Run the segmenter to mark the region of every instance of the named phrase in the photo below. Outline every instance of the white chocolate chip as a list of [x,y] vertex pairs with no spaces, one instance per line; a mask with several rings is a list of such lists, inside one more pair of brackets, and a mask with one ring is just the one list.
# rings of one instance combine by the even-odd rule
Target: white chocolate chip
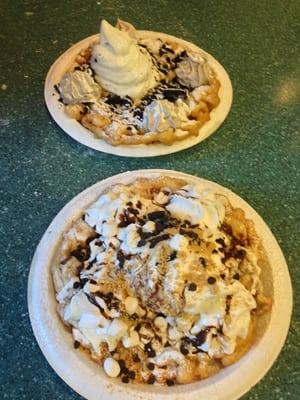
[[167,328],[167,324],[168,326],[166,319],[161,316],[157,317],[154,321],[154,324],[160,331],[165,332]]
[[123,338],[122,342],[125,348],[128,348],[133,347],[139,345],[140,341],[139,338],[139,334],[136,332],[138,331],[132,330],[128,336],[128,334]]
[[143,227],[143,231],[146,232],[153,232],[155,230],[156,226],[154,222],[152,221],[148,221]]
[[125,305],[126,312],[130,315],[134,314],[137,311],[138,307],[138,302],[137,298],[128,296],[130,297],[128,297],[126,298],[124,303]]
[[105,359],[103,366],[104,368],[104,370],[108,376],[113,377],[117,377],[120,373],[120,367],[118,362],[112,358],[109,358]]
[[154,201],[158,204],[159,204],[163,205],[167,203],[168,203],[169,199],[169,196],[162,192],[159,192],[156,196],[155,194]]

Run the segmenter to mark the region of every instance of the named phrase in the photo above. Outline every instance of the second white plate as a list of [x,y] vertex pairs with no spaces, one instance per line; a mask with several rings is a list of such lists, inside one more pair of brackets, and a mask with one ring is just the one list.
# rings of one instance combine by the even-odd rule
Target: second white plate
[[199,143],[216,131],[225,119],[229,112],[231,107],[233,94],[231,82],[227,73],[221,64],[213,57],[208,53],[191,43],[175,37],[163,33],[148,31],[137,31],[140,38],[146,37],[159,38],[177,42],[190,49],[202,53],[207,58],[208,62],[215,72],[217,77],[221,84],[219,92],[220,104],[210,114],[211,119],[200,128],[199,135],[195,137],[190,137],[182,141],[177,141],[169,146],[160,143],[144,145],[122,145],[114,147],[102,140],[95,138],[93,134],[78,122],[67,115],[64,110],[64,106],[58,100],[59,97],[54,87],[61,79],[64,74],[72,65],[76,56],[81,50],[85,49],[91,44],[99,40],[99,34],[91,36],[77,43],[61,55],[55,62],[50,69],[46,78],[44,91],[45,101],[49,111],[56,123],[71,137],[84,145],[94,149],[100,151],[120,156],[135,157],[149,157],[169,154],[177,152],[193,146]]
[[[95,184],[78,195],[59,212],[45,233],[35,253],[31,267],[28,285],[28,302],[30,318],[34,333],[40,347],[49,363],[61,378],[76,391],[89,400],[130,400],[134,399],[149,400],[191,400],[203,399],[210,400],[234,400],[239,398],[260,380],[274,362],[284,343],[288,331],[292,307],[292,290],[287,266],[279,245],[267,226],[251,206],[231,191],[215,183],[176,171],[162,170],[139,170],[113,176]],[[162,387],[154,385],[127,385],[106,376],[101,367],[81,352],[74,349],[72,335],[65,328],[56,311],[57,306],[50,268],[56,249],[60,245],[62,236],[89,205],[95,201],[105,189],[119,183],[128,184],[140,177],[154,178],[163,175],[184,179],[191,183],[201,182],[216,192],[227,196],[233,206],[242,208],[255,225],[256,230],[262,241],[271,267],[262,271],[262,277],[267,295],[272,294],[274,300],[271,313],[258,327],[255,342],[249,351],[236,363],[221,370],[218,374],[202,381],[171,387]]]

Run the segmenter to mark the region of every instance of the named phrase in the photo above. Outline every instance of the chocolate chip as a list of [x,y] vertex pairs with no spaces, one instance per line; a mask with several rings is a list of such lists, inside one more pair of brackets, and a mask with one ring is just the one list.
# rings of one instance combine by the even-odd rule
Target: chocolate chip
[[156,356],[156,352],[155,351],[152,347],[151,343],[147,343],[144,347],[144,349],[146,353],[149,358],[152,358]]
[[139,210],[132,207],[129,207],[128,210],[128,212],[134,215],[135,215],[139,214]]
[[80,288],[81,286],[80,282],[74,282],[73,284],[73,288],[76,289]]
[[142,325],[143,324],[139,323],[135,326],[134,331],[135,329],[138,333],[140,329],[141,329]]
[[240,279],[240,274],[238,273],[236,273],[233,275],[233,279],[238,280]]
[[150,248],[154,248],[158,243],[162,241],[167,240],[171,237],[170,236],[169,234],[165,234],[155,237],[149,241],[150,243]]
[[232,255],[235,259],[238,259],[242,260],[244,259],[246,255],[246,251],[242,249],[235,249]]
[[141,247],[146,245],[146,243],[147,243],[145,239],[142,239],[138,241],[137,246],[137,247]]
[[121,96],[111,94],[110,96],[109,94],[105,102],[110,105],[115,106],[119,106],[130,105],[132,104],[132,100],[129,96],[123,97],[119,97]]
[[89,281],[88,278],[78,278],[80,279],[80,283],[81,287],[85,287],[83,286]]
[[119,268],[123,268],[125,262],[125,258],[124,254],[120,249],[117,253],[117,259],[119,263]]
[[189,237],[194,240],[197,240],[198,238],[198,237],[197,233],[181,228],[180,227],[179,232],[181,235],[185,235]]
[[210,284],[214,284],[216,282],[216,278],[210,276],[207,280],[208,283]]
[[125,221],[121,221],[118,225],[119,228],[123,228],[128,226],[129,224],[129,223]]
[[133,361],[136,362],[140,362],[141,361],[138,355],[139,354],[134,354],[133,357]]
[[118,361],[121,371],[123,371],[126,367],[125,361],[121,359],[121,360]]
[[218,238],[217,240],[216,238],[216,243],[220,244],[222,247],[226,247],[225,242],[223,238]]
[[136,206],[139,210],[140,209],[142,208],[142,204],[140,200],[138,200],[136,204]]
[[194,283],[190,283],[188,287],[188,290],[191,291],[196,291],[197,287],[198,286]]
[[156,221],[155,222],[155,230],[154,234],[158,234],[166,228],[168,227],[168,223],[167,220],[158,220]]
[[167,379],[166,382],[167,386],[172,386],[176,383],[171,379]]
[[60,91],[58,86],[56,83],[54,86],[55,91],[60,95]]
[[156,380],[154,375],[152,375],[148,378],[147,383],[148,384],[154,384],[155,380]]
[[112,301],[111,306],[112,308],[117,309],[119,308],[119,302],[117,301],[113,302]]
[[187,94],[185,90],[181,89],[171,89],[173,88],[164,90],[163,94],[165,99],[169,100],[170,102],[174,102],[179,98],[183,98],[183,99],[187,97]]
[[220,277],[223,279],[225,279],[226,275],[223,273],[219,275],[221,276]]
[[138,314],[134,313],[135,314],[130,315],[129,314],[127,318],[130,320],[135,321],[139,319],[139,318]]
[[183,355],[185,355],[189,354],[189,350],[183,346],[180,346],[180,350]]
[[170,256],[169,261],[174,261],[172,260],[176,259],[177,255],[177,251],[173,251]]
[[228,314],[230,310],[231,301],[232,299],[232,295],[227,295],[226,298],[226,306],[225,310],[226,314]]
[[168,214],[164,211],[155,211],[153,212],[152,212],[147,215],[149,220],[152,221],[158,220],[161,219],[166,219],[168,218]]
[[135,379],[136,373],[133,371],[129,371],[128,373],[128,377],[131,379]]
[[226,233],[230,235],[231,237],[232,235],[232,228],[228,225],[224,223],[224,224],[221,225],[221,230]]
[[106,295],[106,297],[107,297],[110,302],[113,298],[114,297],[112,292],[108,292]]
[[90,256],[90,251],[89,247],[84,247],[80,245],[77,248],[70,253],[73,256],[78,260],[82,262],[88,260]]
[[205,267],[206,267],[207,263],[204,257],[199,257],[199,261],[202,266]]
[[217,251],[219,250],[216,249],[212,250],[213,255],[214,254],[217,254],[219,252]]
[[149,362],[148,364],[147,362],[147,368],[152,371],[153,371],[155,367],[154,363]]
[[139,235],[142,240],[146,240],[153,236],[154,236],[155,233],[153,232],[154,233],[150,232],[144,232],[142,228],[138,228],[138,230],[137,230]]
[[122,382],[125,383],[129,383],[129,377],[127,376],[123,376],[122,378]]
[[74,348],[77,349],[80,347],[80,342],[76,340],[75,339],[73,346],[74,344]]
[[207,336],[209,332],[212,328],[210,325],[209,327],[208,327],[201,331],[196,335],[196,346],[199,347],[206,341]]

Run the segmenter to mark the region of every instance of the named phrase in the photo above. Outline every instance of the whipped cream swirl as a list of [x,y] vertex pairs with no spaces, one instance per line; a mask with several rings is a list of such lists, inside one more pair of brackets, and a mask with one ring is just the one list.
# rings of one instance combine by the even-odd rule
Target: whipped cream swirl
[[144,111],[143,118],[143,126],[146,131],[155,132],[162,132],[170,128],[176,129],[182,126],[182,124],[190,122],[188,121],[187,114],[189,110],[185,103],[181,102],[180,106],[177,105],[166,100],[155,100],[147,106]]
[[191,88],[196,88],[200,86],[208,83],[209,77],[209,68],[205,60],[201,56],[197,55],[193,55],[189,54],[184,60],[179,63],[177,68],[176,68],[175,72],[180,82],[181,83]]
[[107,21],[103,20],[101,24],[100,37],[100,44],[94,45],[91,60],[91,65],[96,74],[95,79],[108,91],[120,96],[129,96],[134,99],[142,98],[147,92],[157,84],[159,78],[159,74],[153,64],[150,56],[147,51],[143,51],[127,33],[119,30],[110,25]]
[[59,91],[63,100],[64,104],[75,104],[79,102],[95,102],[100,97],[101,93],[101,87],[95,82],[90,74],[86,71],[74,70],[76,71],[66,73],[63,77],[59,85]]

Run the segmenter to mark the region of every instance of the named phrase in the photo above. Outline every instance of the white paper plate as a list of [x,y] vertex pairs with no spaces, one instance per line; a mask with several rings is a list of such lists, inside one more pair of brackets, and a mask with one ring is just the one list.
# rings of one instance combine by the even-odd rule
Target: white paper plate
[[[117,175],[97,183],[79,194],[62,209],[49,226],[36,250],[31,267],[28,285],[28,303],[31,322],[34,333],[40,347],[49,363],[59,376],[78,393],[90,400],[130,400],[134,399],[151,400],[167,399],[174,400],[194,400],[198,399],[215,400],[233,400],[239,398],[261,379],[274,362],[284,343],[288,331],[292,307],[292,290],[287,266],[280,248],[270,230],[258,214],[243,200],[235,194],[221,186],[206,180],[182,173],[168,170],[140,170]],[[271,269],[264,271],[262,278],[266,285],[265,289],[268,295],[273,293],[274,302],[271,314],[266,319],[261,321],[255,343],[250,350],[239,362],[222,370],[216,375],[205,380],[190,384],[172,387],[158,387],[151,385],[127,385],[107,377],[100,367],[81,352],[73,348],[72,336],[65,328],[56,311],[56,303],[50,270],[51,261],[60,242],[62,235],[79,216],[86,207],[97,199],[104,189],[118,183],[130,183],[138,177],[156,177],[163,174],[184,179],[190,182],[204,182],[216,192],[226,194],[233,206],[240,207],[246,212],[246,216],[254,221],[257,232],[261,237],[269,259]]]
[[121,156],[136,157],[147,157],[163,155],[177,152],[195,145],[202,141],[213,133],[222,124],[230,110],[232,101],[232,86],[228,75],[220,63],[209,54],[193,44],[169,35],[162,33],[147,31],[138,31],[139,37],[149,37],[158,38],[175,41],[193,50],[201,52],[206,56],[209,63],[214,70],[221,84],[219,93],[220,103],[210,114],[211,119],[200,128],[200,134],[196,137],[190,137],[185,140],[176,142],[170,146],[161,144],[135,145],[129,146],[123,145],[114,147],[100,139],[96,139],[92,133],[75,120],[70,118],[64,111],[64,107],[58,100],[58,95],[53,86],[58,83],[64,74],[72,65],[76,56],[81,50],[86,48],[91,44],[99,40],[99,34],[91,36],[77,43],[60,56],[51,67],[46,78],[44,91],[45,101],[50,113],[58,125],[75,140],[91,148],[104,152]]

